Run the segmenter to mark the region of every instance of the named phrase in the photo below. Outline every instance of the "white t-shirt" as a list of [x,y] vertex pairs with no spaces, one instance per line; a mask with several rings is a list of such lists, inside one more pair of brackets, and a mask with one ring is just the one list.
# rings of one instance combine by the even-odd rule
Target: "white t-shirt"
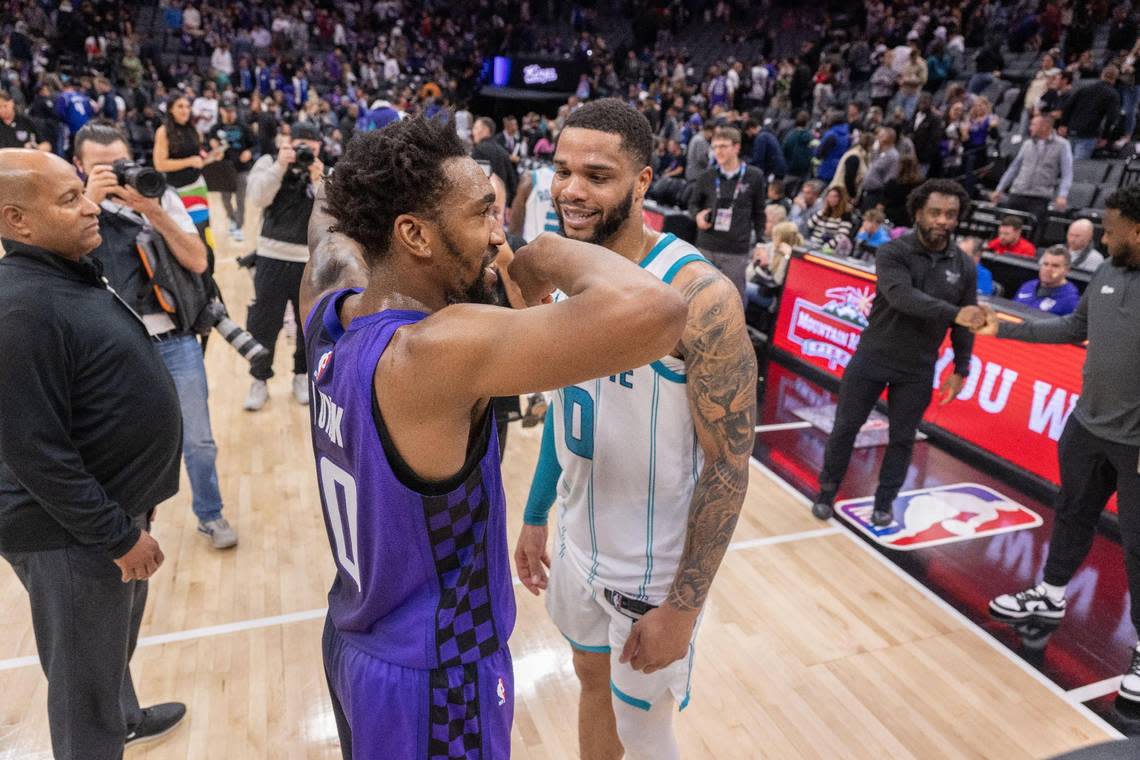
[[192,117],[196,128],[200,134],[205,134],[216,125],[218,119],[219,105],[216,99],[200,96],[193,101],[192,108]]
[[232,75],[234,70],[233,57],[228,49],[216,48],[211,57],[211,67],[218,71],[228,75]]

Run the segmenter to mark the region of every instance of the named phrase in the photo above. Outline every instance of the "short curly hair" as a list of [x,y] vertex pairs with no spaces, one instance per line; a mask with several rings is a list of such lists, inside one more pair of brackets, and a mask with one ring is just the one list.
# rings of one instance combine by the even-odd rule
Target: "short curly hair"
[[356,135],[348,144],[346,151],[327,180],[325,211],[336,220],[330,231],[341,233],[360,244],[366,259],[371,264],[384,258],[390,249],[394,223],[398,216],[409,213],[437,216],[447,182],[444,165],[447,160],[467,156],[466,147],[450,122],[418,116],[390,124],[382,129]]
[[1140,223],[1140,185],[1129,185],[1115,191],[1105,199],[1105,208],[1118,211],[1121,216],[1134,223]]
[[639,169],[650,165],[654,149],[653,130],[646,116],[619,98],[605,98],[586,103],[571,113],[565,121],[564,129],[575,128],[594,130],[621,136],[621,149],[629,155]]
[[918,211],[924,207],[934,193],[958,197],[960,203],[959,220],[965,218],[969,212],[970,202],[970,197],[962,185],[955,181],[947,179],[932,179],[926,181],[911,191],[907,199],[907,210],[913,220],[916,216]]

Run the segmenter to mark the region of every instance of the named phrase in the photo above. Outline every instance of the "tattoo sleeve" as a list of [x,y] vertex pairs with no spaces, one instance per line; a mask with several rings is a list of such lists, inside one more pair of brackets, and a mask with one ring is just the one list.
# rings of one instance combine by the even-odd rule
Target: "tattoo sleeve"
[[319,293],[341,287],[365,287],[368,279],[368,269],[358,244],[344,235],[331,230],[335,221],[325,209],[324,182],[317,189],[308,229],[308,244],[310,252],[310,260],[306,268],[302,284],[302,301],[314,298]]
[[757,362],[745,324],[739,293],[720,273],[709,273],[696,278],[683,292],[689,305],[688,321],[681,342],[685,358],[689,401],[698,439],[704,454],[704,465],[692,497],[684,547],[678,569],[666,601],[676,609],[688,611],[699,609],[704,603],[738,521],[748,483],[756,413]]

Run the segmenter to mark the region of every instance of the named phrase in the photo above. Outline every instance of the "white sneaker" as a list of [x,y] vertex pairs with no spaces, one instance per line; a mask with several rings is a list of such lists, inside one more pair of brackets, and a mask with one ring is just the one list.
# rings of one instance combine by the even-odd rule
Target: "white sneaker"
[[238,542],[237,534],[224,517],[220,517],[214,520],[199,523],[198,532],[210,537],[213,549],[225,549],[235,546]]
[[1119,688],[1119,695],[1123,698],[1135,702],[1140,702],[1140,646],[1133,649],[1131,662],[1129,670],[1123,676]]
[[230,234],[231,239],[236,242],[243,242],[244,238],[243,234],[240,228],[235,227],[231,229]]
[[268,399],[268,389],[266,381],[256,379],[252,381],[249,392],[245,400],[243,407],[245,411],[258,411],[265,405]]
[[292,391],[294,398],[299,405],[308,405],[310,401],[309,396],[309,389],[307,375],[303,374],[293,376]]
[[1059,621],[1065,614],[1066,600],[1054,601],[1047,593],[1043,584],[1013,594],[1001,594],[989,602],[989,610],[1003,618],[1015,620],[1022,620],[1030,618]]

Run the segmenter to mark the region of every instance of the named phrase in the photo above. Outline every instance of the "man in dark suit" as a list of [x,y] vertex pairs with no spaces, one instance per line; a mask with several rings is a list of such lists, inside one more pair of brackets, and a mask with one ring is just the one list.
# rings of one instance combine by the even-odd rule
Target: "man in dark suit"
[[477,161],[489,163],[493,173],[503,180],[507,190],[507,207],[511,205],[517,188],[518,180],[518,174],[507,151],[494,139],[495,131],[495,121],[488,117],[481,117],[475,121],[472,130],[472,137],[474,144],[471,155]]

